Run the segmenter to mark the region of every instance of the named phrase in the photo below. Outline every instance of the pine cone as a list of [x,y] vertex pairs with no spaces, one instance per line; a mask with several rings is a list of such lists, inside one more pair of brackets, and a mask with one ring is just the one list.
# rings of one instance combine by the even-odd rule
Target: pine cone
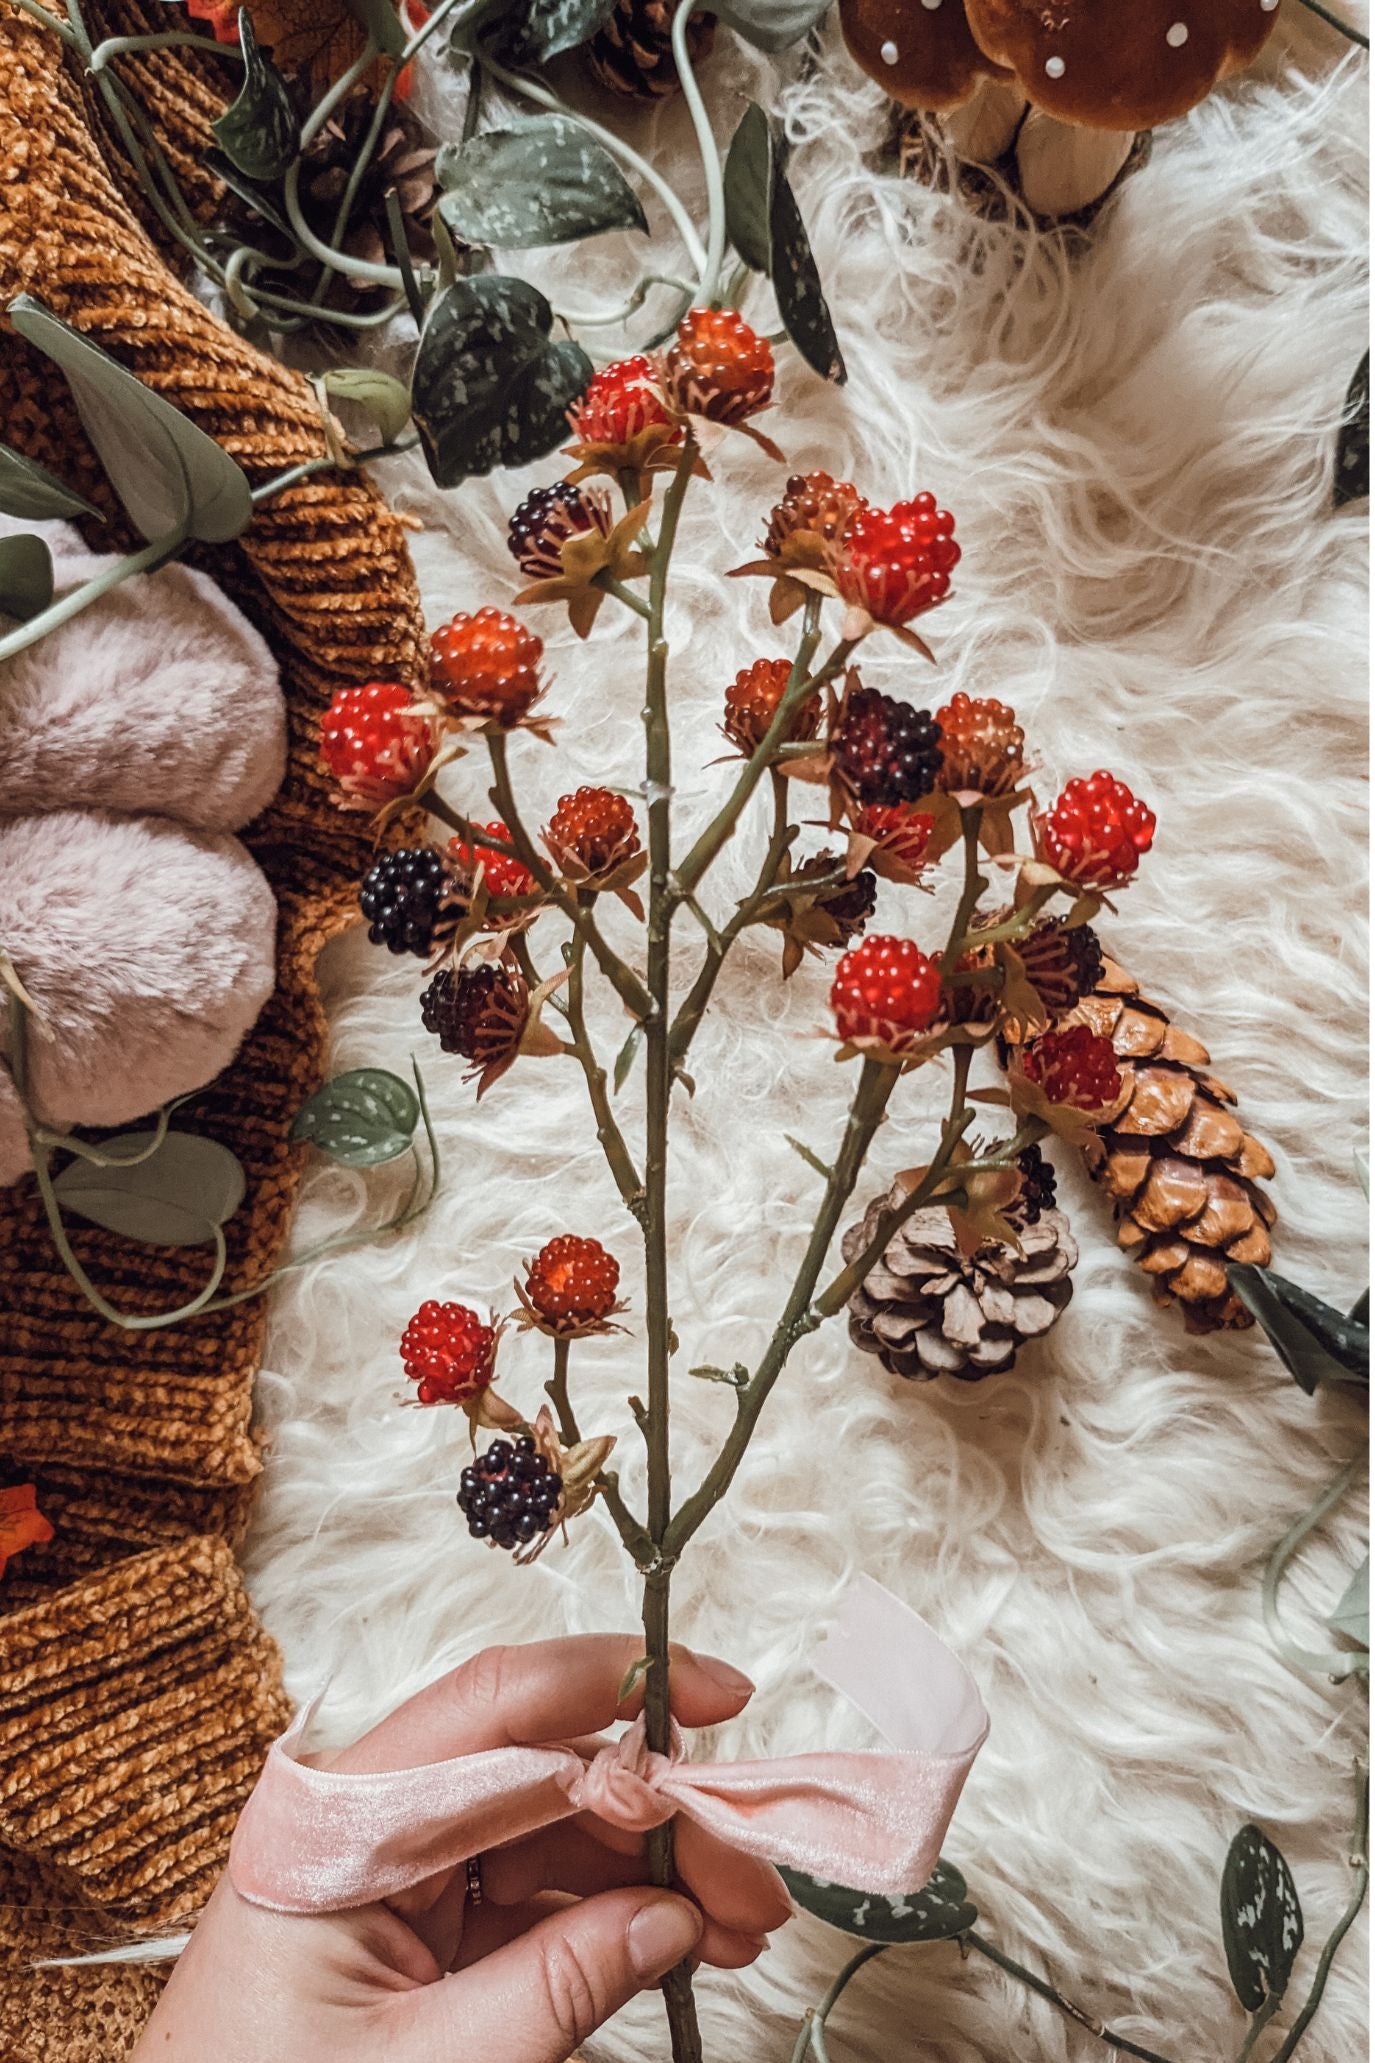
[[[671,50],[671,30],[678,0],[616,0],[610,16],[585,47],[589,65],[598,82],[608,90],[625,97],[650,101],[670,96],[681,88],[678,72]],[[710,54],[715,39],[715,16],[698,10],[688,24],[688,49],[694,68]]]
[[[968,1258],[959,1251],[946,1210],[938,1207],[916,1211],[898,1232],[849,1303],[851,1337],[861,1349],[877,1355],[891,1374],[924,1381],[943,1374],[972,1382],[1011,1367],[1021,1343],[1048,1331],[1070,1300],[1078,1249],[1064,1213],[1050,1208],[1021,1230],[1024,1256],[1013,1247],[989,1242]],[[850,1226],[841,1245],[847,1263],[855,1260],[875,1234],[881,1213],[902,1200],[897,1190],[873,1200],[862,1222]]]
[[1229,1288],[1225,1271],[1229,1262],[1269,1264],[1275,1205],[1255,1183],[1274,1174],[1272,1155],[1236,1120],[1232,1090],[1209,1073],[1210,1053],[1200,1042],[1176,1028],[1162,1007],[1142,996],[1136,982],[1109,958],[1097,985],[1065,1022],[1081,1021],[1111,1040],[1133,1091],[1127,1104],[1085,1151],[1091,1174],[1115,1202],[1119,1243],[1152,1278],[1157,1302],[1179,1301],[1190,1332],[1249,1327],[1253,1319]]

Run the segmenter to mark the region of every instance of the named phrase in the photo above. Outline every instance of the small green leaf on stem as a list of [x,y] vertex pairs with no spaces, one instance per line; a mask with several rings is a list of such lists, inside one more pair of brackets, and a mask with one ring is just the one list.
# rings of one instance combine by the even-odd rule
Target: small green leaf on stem
[[545,297],[519,278],[486,274],[455,282],[434,300],[424,325],[412,377],[412,410],[432,476],[441,487],[453,487],[468,477],[527,462],[550,451],[567,432],[566,410],[582,394],[592,374],[591,362],[576,343],[550,341],[554,313]]
[[1242,2005],[1253,2014],[1284,1995],[1304,1933],[1301,1905],[1289,1868],[1278,1848],[1252,1823],[1242,1826],[1228,1850],[1221,1883],[1221,1917],[1224,1944],[1231,1981]]
[[609,152],[574,118],[553,114],[534,117],[509,128],[487,131],[463,143],[446,145],[436,159],[435,173],[442,190],[438,214],[457,237],[473,245],[515,249],[558,245],[619,229],[649,230],[642,206]]
[[46,609],[53,599],[54,575],[51,551],[45,540],[36,534],[21,533],[0,538],[0,615],[26,622]]
[[750,1378],[750,1371],[744,1364],[737,1362],[728,1370],[712,1365],[701,1365],[690,1368],[688,1372],[693,1377],[715,1383],[725,1384],[738,1389],[746,1387]]
[[240,7],[238,25],[244,65],[243,83],[236,99],[212,125],[212,132],[227,158],[250,180],[268,182],[279,178],[293,161],[299,146],[299,125],[291,95],[280,72],[258,46],[248,7]]
[[642,1655],[631,1664],[622,1679],[618,1689],[616,1703],[618,1708],[626,1702],[646,1680],[653,1665],[650,1656]]
[[155,1135],[136,1130],[105,1142],[110,1151],[130,1155],[128,1162],[98,1165],[79,1159],[68,1164],[51,1185],[63,1207],[106,1229],[145,1244],[164,1246],[212,1244],[215,1228],[227,1221],[241,1204],[246,1187],[243,1171],[234,1155],[217,1142],[194,1134],[167,1131],[156,1151],[145,1158],[134,1159]]
[[103,520],[93,505],[67,487],[37,461],[0,443],[0,513],[24,520],[44,520],[85,514]]
[[366,410],[387,444],[394,443],[404,430],[410,416],[410,396],[404,383],[392,375],[373,367],[333,367],[320,376],[326,392],[330,397],[354,403]]
[[352,1167],[378,1165],[398,1157],[408,1149],[420,1117],[420,1102],[409,1083],[387,1070],[364,1068],[343,1073],[324,1084],[301,1109],[291,1127],[291,1140],[311,1143],[337,1162]]
[[613,1085],[617,1092],[622,1090],[632,1071],[644,1038],[644,1024],[637,1023],[632,1028],[617,1056],[613,1072]]

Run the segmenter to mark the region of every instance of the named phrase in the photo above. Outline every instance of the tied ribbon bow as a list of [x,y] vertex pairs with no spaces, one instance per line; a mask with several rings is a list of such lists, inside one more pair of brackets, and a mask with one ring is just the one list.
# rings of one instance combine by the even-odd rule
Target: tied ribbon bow
[[818,1675],[848,1699],[891,1743],[890,1751],[826,1751],[768,1760],[713,1764],[687,1761],[676,1728],[668,1756],[648,1750],[642,1719],[592,1757],[567,1744],[502,1747],[403,1770],[356,1774],[317,1767],[295,1755],[309,1712],[276,1742],[232,1838],[228,1874],[241,1897],[274,1910],[311,1915],[386,1900],[469,1858],[581,1811],[639,1833],[683,1814],[744,1853],[871,1894],[900,1895],[920,1887],[930,1876],[969,1768],[987,1733],[988,1717],[968,1672],[923,1620],[871,1579],[857,1580],[815,1662]]

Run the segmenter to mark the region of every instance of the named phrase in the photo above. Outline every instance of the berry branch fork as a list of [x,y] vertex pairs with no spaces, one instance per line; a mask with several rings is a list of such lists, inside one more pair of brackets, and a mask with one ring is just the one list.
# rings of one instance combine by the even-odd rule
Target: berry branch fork
[[[644,642],[643,846],[630,786],[566,793],[537,836],[522,813],[512,744],[526,731],[558,749],[544,705],[543,644],[521,619],[488,605],[437,630],[425,694],[379,685],[341,693],[322,728],[322,752],[344,804],[389,812],[419,801],[452,835],[446,848],[382,854],[359,894],[375,942],[429,962],[422,1022],[489,1093],[513,1065],[570,1058],[581,1071],[606,1168],[639,1235],[643,1348],[629,1414],[644,1443],[644,1504],[638,1509],[609,1465],[614,1435],[585,1428],[576,1399],[576,1342],[620,1330],[619,1264],[599,1239],[561,1231],[530,1262],[507,1317],[430,1299],[407,1326],[401,1359],[423,1405],[457,1405],[496,1438],[461,1472],[458,1501],[472,1536],[530,1561],[589,1507],[602,1503],[643,1579],[644,1654],[637,1666],[649,1749],[671,1753],[669,1649],[674,1570],[739,1471],[770,1396],[798,1343],[852,1302],[916,1213],[941,1209],[965,1252],[1017,1249],[1054,1187],[1038,1145],[1053,1132],[1078,1145],[1119,1107],[1121,1085],[1112,1044],[1073,1015],[1103,964],[1088,922],[1150,847],[1155,819],[1108,773],[1072,783],[1048,811],[1036,809],[1019,724],[1004,704],[956,696],[935,714],[864,686],[857,659],[870,636],[920,644],[909,624],[944,600],[958,556],[953,519],[927,494],[882,510],[824,474],[790,478],[767,523],[757,574],[769,579],[774,623],[801,616],[794,659],[756,658],[725,692],[722,728],[740,760],[720,807],[682,857],[674,856],[674,725],[666,608],[685,498],[719,464],[772,399],[773,351],[733,310],[694,309],[668,352],[609,365],[571,413],[573,474],[531,494],[511,518],[510,550],[531,583],[517,601],[565,606],[582,635],[605,597]],[[785,979],[830,950],[840,952],[830,990],[835,1055],[858,1073],[832,1162],[803,1154],[824,1179],[810,1234],[756,1367],[693,1371],[734,1387],[736,1411],[697,1483],[680,1493],[673,1468],[672,1161],[674,1090],[728,960],[746,934],[782,933]],[[841,1221],[905,1075],[948,1056],[951,1094],[928,1165],[901,1173],[836,1272],[826,1273]],[[879,877],[910,891],[951,854],[961,879],[945,941],[931,954],[910,938],[868,933]],[[766,780],[770,806],[753,884],[727,916],[709,908],[711,872]],[[544,1333],[553,1352],[544,1405],[527,1413],[494,1386],[506,1326]],[[486,750],[495,820],[484,825],[434,792],[475,746]],[[600,976],[629,1011],[631,1039],[610,1072],[589,1026],[588,984]],[[691,1972],[684,1965],[664,1985],[674,2063],[702,2063]],[[640,922],[640,952],[625,959],[609,945],[596,905],[617,896]],[[796,860],[808,783],[843,848]],[[672,1821],[648,1836],[654,1881],[675,1882]],[[674,925],[687,912],[704,936],[695,965],[679,979]],[[1008,1136],[978,1145],[970,1136],[982,1102],[1011,1113]],[[970,1089],[975,1055],[995,1046],[1006,1071],[1002,1088]],[[616,1103],[643,1053],[641,1108],[632,1124]],[[627,514],[614,525],[598,475],[620,485]],[[817,664],[827,608],[842,612],[830,656]],[[536,943],[558,933],[556,972],[542,972]],[[1017,853],[1011,825],[1025,810],[1031,849]]]

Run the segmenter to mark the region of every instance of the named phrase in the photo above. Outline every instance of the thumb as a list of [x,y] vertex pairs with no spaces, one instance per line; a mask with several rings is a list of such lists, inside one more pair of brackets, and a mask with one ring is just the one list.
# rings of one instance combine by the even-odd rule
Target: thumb
[[640,1991],[652,1985],[695,1949],[703,1929],[703,1916],[694,1904],[672,1893],[638,1888],[611,1891],[590,1897],[542,1920],[525,1935],[417,1997],[425,2012],[440,2015],[438,2053],[481,2056],[485,2063],[566,2063],[574,2049]]

